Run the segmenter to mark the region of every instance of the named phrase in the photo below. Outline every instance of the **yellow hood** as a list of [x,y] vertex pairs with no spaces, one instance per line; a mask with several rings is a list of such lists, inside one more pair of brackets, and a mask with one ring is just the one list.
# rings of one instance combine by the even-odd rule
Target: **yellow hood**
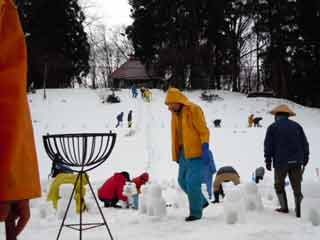
[[188,99],[181,91],[176,88],[170,88],[167,93],[166,99],[165,100],[165,104],[167,105],[173,103],[179,103],[185,105],[189,105],[190,103]]

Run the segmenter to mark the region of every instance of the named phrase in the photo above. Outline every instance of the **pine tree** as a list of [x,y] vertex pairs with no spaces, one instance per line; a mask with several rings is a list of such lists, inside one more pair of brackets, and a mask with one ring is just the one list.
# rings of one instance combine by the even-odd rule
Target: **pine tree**
[[84,30],[83,26],[83,22],[85,18],[77,0],[57,0],[53,1],[45,0],[16,0],[26,38],[28,48],[29,66],[28,77],[29,83],[34,81],[34,85],[37,89],[45,85],[50,88],[65,87],[70,87],[73,80],[77,80],[81,83],[81,79],[87,75],[89,71],[89,56],[90,48],[88,42],[87,35]]

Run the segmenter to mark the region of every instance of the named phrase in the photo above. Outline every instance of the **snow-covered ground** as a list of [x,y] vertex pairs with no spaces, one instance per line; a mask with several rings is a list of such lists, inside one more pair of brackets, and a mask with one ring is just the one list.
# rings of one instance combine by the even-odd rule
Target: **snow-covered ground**
[[[295,218],[293,208],[294,204],[290,185],[287,189],[291,214],[283,215],[273,211],[277,204],[273,189],[273,173],[267,172],[265,179],[258,187],[264,207],[262,210],[246,211],[243,220],[231,225],[226,223],[224,216],[224,204],[211,205],[204,210],[204,217],[199,221],[187,223],[183,220],[188,214],[187,204],[180,202],[185,200],[184,195],[177,188],[176,180],[178,167],[176,163],[171,161],[170,114],[164,102],[165,92],[153,90],[153,100],[148,104],[139,97],[133,100],[128,89],[117,92],[121,99],[121,104],[102,104],[100,99],[105,90],[73,89],[47,90],[47,100],[42,99],[42,89],[29,96],[43,188],[43,197],[32,201],[32,217],[28,226],[19,239],[26,240],[55,239],[61,220],[46,200],[48,181],[51,163],[43,147],[42,136],[46,134],[67,133],[105,132],[112,131],[117,132],[117,140],[110,158],[97,169],[88,173],[96,190],[103,181],[117,171],[128,171],[132,178],[147,170],[151,177],[151,182],[156,182],[162,185],[163,195],[166,201],[174,206],[178,203],[179,207],[168,207],[166,216],[161,218],[148,216],[131,209],[102,209],[115,239],[140,239],[159,240],[167,239],[182,240],[211,238],[228,240],[235,239],[285,240],[320,239],[320,227],[314,227],[306,217],[299,219]],[[210,131],[210,146],[214,153],[217,167],[232,165],[238,170],[242,183],[250,182],[254,168],[264,165],[263,150],[263,143],[266,127],[273,122],[273,116],[268,113],[275,105],[286,103],[298,114],[294,119],[304,127],[310,146],[310,163],[305,171],[303,183],[307,191],[305,198],[320,190],[319,178],[316,177],[316,168],[320,168],[320,150],[319,146],[320,134],[320,109],[308,108],[282,99],[260,98],[247,98],[241,94],[220,91],[216,93],[224,100],[209,102],[200,101],[200,90],[184,93],[203,108]],[[88,193],[86,199],[90,211],[84,215],[85,221],[100,221],[98,212],[94,207],[92,198]],[[109,239],[105,228],[102,227],[85,232],[84,239]],[[261,128],[247,128],[247,118],[252,113],[263,118]],[[77,232],[64,228],[60,239],[77,239]],[[124,111],[124,126],[116,129],[116,115]],[[133,128],[129,131],[126,120],[129,110],[133,110]],[[222,119],[222,128],[214,128],[213,123],[214,119]],[[235,190],[233,186],[226,184],[226,194]],[[312,202],[320,207],[320,195],[319,199]],[[77,223],[77,216],[67,220]]]

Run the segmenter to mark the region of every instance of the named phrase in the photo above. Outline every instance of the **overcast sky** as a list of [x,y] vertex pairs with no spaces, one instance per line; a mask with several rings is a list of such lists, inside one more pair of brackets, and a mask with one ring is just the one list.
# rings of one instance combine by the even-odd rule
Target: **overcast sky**
[[132,20],[129,15],[130,15],[130,5],[128,4],[128,0],[81,0],[87,4],[90,2],[92,3],[92,6],[90,6],[90,14],[97,13],[93,15],[100,16],[101,20],[106,26],[111,27],[117,25],[124,25],[122,24],[128,25],[132,23]]

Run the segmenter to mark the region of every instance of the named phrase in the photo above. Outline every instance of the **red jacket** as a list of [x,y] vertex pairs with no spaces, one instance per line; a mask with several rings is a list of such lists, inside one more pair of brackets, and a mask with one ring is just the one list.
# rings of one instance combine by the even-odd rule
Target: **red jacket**
[[120,200],[127,201],[128,199],[128,197],[124,195],[123,194],[123,188],[126,182],[126,178],[121,174],[119,173],[115,173],[112,177],[107,180],[106,181],[100,189],[99,187],[98,193],[98,197],[102,200],[104,200],[111,201],[111,200],[116,198]]
[[142,185],[143,185],[149,180],[149,176],[148,173],[144,173],[139,176],[133,179],[132,178],[132,183],[133,181],[136,185],[136,187],[139,193],[140,193],[140,189]]

